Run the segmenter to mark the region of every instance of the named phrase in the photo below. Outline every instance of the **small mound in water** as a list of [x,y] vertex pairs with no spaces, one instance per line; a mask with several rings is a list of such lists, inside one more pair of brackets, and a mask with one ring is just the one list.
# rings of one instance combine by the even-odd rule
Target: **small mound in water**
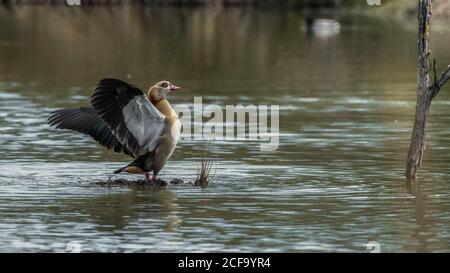
[[157,178],[155,182],[151,183],[144,179],[138,180],[128,180],[120,178],[118,179],[113,179],[109,178],[105,181],[98,181],[93,183],[100,186],[113,187],[156,187],[163,188],[169,185],[180,185],[193,186],[191,185],[204,187],[208,184],[202,184],[197,181],[194,183],[190,182],[186,182],[181,179],[177,178],[172,179],[170,182]]
[[94,183],[98,185],[111,187],[114,186],[124,186],[128,187],[137,186],[148,186],[161,187],[165,187],[169,184],[167,182],[161,179],[155,179],[157,180],[153,183],[149,183],[146,179],[136,180],[128,180],[120,178],[118,179],[111,179],[111,178],[106,181],[99,181]]

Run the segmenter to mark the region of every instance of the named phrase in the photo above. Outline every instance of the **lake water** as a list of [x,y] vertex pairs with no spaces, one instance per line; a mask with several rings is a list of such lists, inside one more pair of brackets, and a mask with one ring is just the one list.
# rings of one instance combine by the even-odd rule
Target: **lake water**
[[[342,14],[333,16],[343,25],[339,34],[327,37],[307,35],[304,16],[296,12],[247,9],[106,8],[20,7],[9,10],[0,7],[0,219],[0,251],[12,252],[51,251],[64,252],[74,244],[79,244],[81,251],[146,252],[200,251],[297,252],[309,251],[368,252],[365,245],[370,241],[379,242],[382,252],[450,252],[450,90],[446,86],[433,104],[429,127],[428,144],[421,173],[421,188],[414,196],[406,188],[403,175],[414,113],[416,82],[416,38],[415,21],[405,22]],[[202,96],[204,104],[267,104],[280,106],[280,143],[277,151],[261,152],[259,142],[215,141],[213,153],[216,164],[216,179],[206,188],[187,186],[170,186],[166,189],[102,187],[94,183],[106,179],[109,173],[129,161],[128,157],[104,149],[88,137],[69,131],[56,130],[48,127],[46,120],[51,110],[89,104],[89,98],[97,82],[103,77],[118,77],[144,88],[165,78],[183,87],[184,91],[169,97],[172,104],[193,104],[193,96]],[[182,140],[160,176],[167,180],[177,177],[193,181],[204,141]],[[439,30],[432,33],[433,53],[440,69],[450,62],[450,31]],[[121,175],[127,179],[142,179],[131,175]]]

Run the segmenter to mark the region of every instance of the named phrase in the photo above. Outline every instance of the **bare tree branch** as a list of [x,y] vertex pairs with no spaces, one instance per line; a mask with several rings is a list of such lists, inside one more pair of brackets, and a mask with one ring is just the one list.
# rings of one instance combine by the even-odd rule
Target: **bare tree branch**
[[441,75],[439,79],[435,81],[435,83],[428,88],[428,92],[430,95],[431,99],[433,99],[439,92],[445,84],[450,78],[450,64],[444,71]]
[[437,64],[436,59],[433,59],[433,68],[434,80],[434,84],[436,84],[438,79],[437,76]]
[[[435,59],[431,67],[429,63],[430,50],[429,33],[432,14],[432,0],[418,0],[418,34],[419,38],[418,43],[418,74],[417,81],[418,85],[416,111],[410,146],[407,158],[407,164],[405,173],[408,182],[415,182],[418,170],[421,166],[425,148],[426,132],[428,115],[432,100],[440,91],[444,85],[450,78],[450,66],[447,67],[438,80],[437,75],[436,62]],[[434,75],[434,82],[430,86],[430,70]]]

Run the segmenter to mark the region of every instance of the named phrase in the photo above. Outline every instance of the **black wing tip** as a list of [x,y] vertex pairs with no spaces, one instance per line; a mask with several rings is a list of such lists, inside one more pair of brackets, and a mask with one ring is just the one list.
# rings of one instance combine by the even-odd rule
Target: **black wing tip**
[[77,112],[86,112],[93,111],[92,108],[88,107],[79,107],[75,108],[67,108],[54,110],[49,113],[50,116],[47,119],[47,121],[50,126],[54,126],[59,124],[59,123],[63,122],[64,118]]
[[104,123],[97,114],[94,108],[90,107],[77,107],[75,108],[68,108],[51,111],[50,115],[47,120],[50,127],[54,127],[56,129],[63,129],[75,131],[91,136],[95,141],[110,150],[132,156],[131,152],[122,144],[118,140],[108,127],[106,123]]
[[49,117],[47,119],[47,123],[51,126],[53,126],[57,124],[59,122],[56,122],[57,119],[65,109],[59,109],[57,110],[56,110],[49,112]]
[[92,104],[92,99],[100,95],[100,94],[104,94],[105,92],[109,92],[116,89],[116,88],[125,86],[128,87],[131,85],[122,80],[114,78],[102,78],[98,83],[95,88],[94,92],[91,96],[91,102]]
[[117,78],[109,77],[105,77],[107,78],[103,78],[99,81],[102,82],[125,82],[122,80]]
[[98,88],[98,86],[107,85],[120,86],[125,85],[129,85],[128,83],[120,79],[114,78],[102,78],[97,85]]

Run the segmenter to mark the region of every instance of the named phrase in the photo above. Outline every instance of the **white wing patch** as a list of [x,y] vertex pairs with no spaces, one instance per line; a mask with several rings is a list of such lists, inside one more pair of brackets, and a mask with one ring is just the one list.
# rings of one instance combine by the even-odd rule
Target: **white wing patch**
[[156,146],[164,128],[164,117],[151,103],[145,96],[138,96],[132,100],[121,110],[124,117],[124,121],[129,131],[136,139],[140,147],[139,154],[138,156],[144,154],[148,151],[152,151]]

